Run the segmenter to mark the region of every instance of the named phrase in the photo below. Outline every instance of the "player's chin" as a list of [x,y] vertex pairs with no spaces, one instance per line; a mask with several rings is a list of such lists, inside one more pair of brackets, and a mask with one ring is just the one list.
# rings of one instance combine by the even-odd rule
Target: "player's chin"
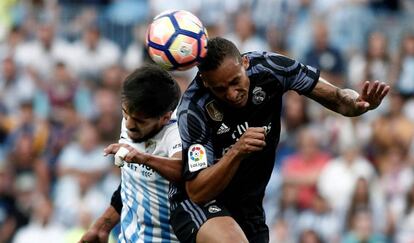
[[240,108],[244,107],[247,103],[247,97],[246,99],[242,99],[236,102],[229,102],[229,105],[235,108]]
[[137,132],[132,132],[128,131],[127,133],[129,138],[134,141],[138,141],[142,139],[143,137],[143,135],[141,133]]

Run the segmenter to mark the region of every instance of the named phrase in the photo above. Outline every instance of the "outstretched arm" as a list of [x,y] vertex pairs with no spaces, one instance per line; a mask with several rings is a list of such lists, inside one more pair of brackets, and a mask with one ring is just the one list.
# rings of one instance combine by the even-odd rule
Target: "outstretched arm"
[[331,84],[322,78],[318,78],[320,79],[310,94],[306,95],[331,110],[346,116],[352,117],[353,116],[358,116],[368,111],[377,108],[381,103],[383,99],[387,94],[389,92],[390,86],[382,82],[377,81],[373,82],[366,81],[363,86],[361,94],[351,89],[341,89]]

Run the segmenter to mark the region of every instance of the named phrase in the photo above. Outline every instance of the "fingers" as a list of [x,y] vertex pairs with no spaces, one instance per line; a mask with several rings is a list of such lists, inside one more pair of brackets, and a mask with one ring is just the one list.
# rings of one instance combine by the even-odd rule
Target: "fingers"
[[104,156],[107,156],[109,154],[116,154],[120,148],[120,147],[124,147],[128,149],[128,150],[132,150],[133,149],[130,145],[126,144],[125,144],[113,143],[115,144],[111,144],[107,146],[104,150]]
[[364,85],[363,83],[362,93],[361,91],[362,97],[366,97],[368,96],[368,92],[370,84],[370,83],[369,81],[365,81]]
[[389,93],[390,87],[389,85],[386,85],[382,91],[379,97],[381,100]]
[[115,143],[113,144],[111,144],[107,146],[104,150],[104,156],[106,156],[110,154],[115,154],[119,149],[121,145],[122,144]]
[[[147,158],[147,154],[139,152],[138,150],[131,146],[127,144],[123,144],[115,143],[114,144],[108,145],[104,150],[104,156],[106,156],[109,154],[114,154],[115,156],[115,163],[116,165],[121,167],[123,165],[123,161],[127,162],[128,163],[140,163],[144,162]],[[120,152],[121,147],[126,149],[128,151],[123,151],[122,153],[117,156],[117,153]]]
[[365,108],[369,107],[369,109],[373,109],[379,106],[383,99],[388,93],[391,87],[384,82],[380,82],[377,80],[372,83],[371,89],[369,86],[370,86],[370,82],[368,81],[365,82],[362,91],[362,93],[359,100],[356,104],[358,109],[365,110]]

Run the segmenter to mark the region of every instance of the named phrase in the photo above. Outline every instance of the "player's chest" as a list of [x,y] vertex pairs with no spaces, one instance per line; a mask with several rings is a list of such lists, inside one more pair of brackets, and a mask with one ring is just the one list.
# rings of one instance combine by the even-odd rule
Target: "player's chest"
[[[149,166],[144,164],[140,161],[135,161],[138,163],[126,163],[122,169],[123,177],[128,177],[125,179],[129,179],[135,181],[156,181],[162,178],[154,169]],[[163,157],[167,157],[167,152],[162,149],[159,145],[157,140],[149,140],[144,143],[140,143],[138,147],[135,143],[134,147],[140,152],[151,154]]]

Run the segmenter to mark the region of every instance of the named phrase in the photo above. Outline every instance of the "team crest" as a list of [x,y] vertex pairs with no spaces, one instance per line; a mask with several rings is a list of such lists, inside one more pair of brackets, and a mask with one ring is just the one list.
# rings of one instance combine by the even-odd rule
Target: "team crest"
[[145,143],[145,152],[151,154],[153,153],[156,147],[156,141],[149,139],[151,140],[147,140]]
[[207,167],[207,156],[205,148],[202,145],[198,144],[194,144],[189,147],[188,154],[188,163],[190,172],[194,172]]
[[220,209],[217,205],[211,205],[210,207],[209,205],[208,211],[211,213],[216,213],[221,211],[221,207]]
[[263,91],[261,87],[255,87],[253,90],[253,92],[252,103],[256,105],[260,104],[264,101],[266,97],[266,93]]
[[222,112],[217,108],[213,100],[207,104],[206,105],[205,107],[211,119],[215,121],[222,121],[224,116]]

